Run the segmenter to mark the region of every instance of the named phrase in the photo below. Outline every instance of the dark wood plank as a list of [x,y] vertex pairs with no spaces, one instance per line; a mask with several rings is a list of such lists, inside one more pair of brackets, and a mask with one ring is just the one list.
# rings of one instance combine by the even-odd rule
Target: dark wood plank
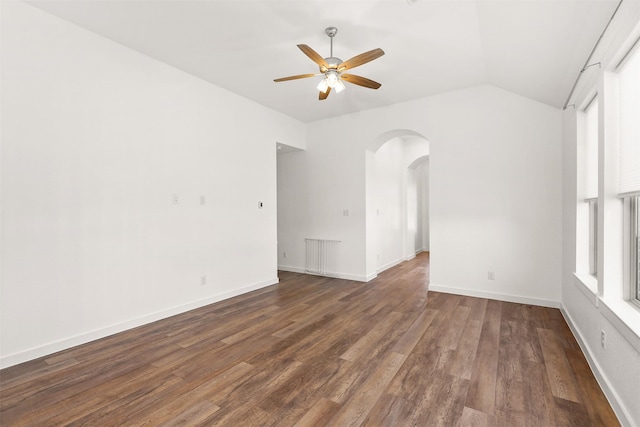
[[496,388],[497,368],[498,364],[499,354],[501,307],[501,302],[491,300],[488,302],[473,370],[467,401],[465,406],[489,414],[494,414]]
[[490,427],[496,425],[493,419],[493,417],[483,412],[479,411],[473,409],[468,407],[464,407],[459,419],[454,423],[455,427]]
[[364,421],[363,425],[368,426],[400,426],[411,425],[411,418],[415,411],[415,406],[401,397],[386,393],[380,397]]
[[322,397],[312,406],[310,410],[306,412],[304,416],[296,422],[295,427],[315,427],[321,425],[327,425],[330,419],[334,417],[337,412],[342,406],[326,398]]
[[579,394],[582,402],[588,402],[588,404],[584,405],[589,414],[589,419],[597,426],[614,426],[618,425],[618,421],[604,394],[593,375],[587,362],[583,354],[578,350],[572,349],[565,351],[570,365],[575,375]]
[[360,425],[366,418],[373,407],[406,359],[406,356],[391,351],[361,386],[359,392],[355,394],[353,398],[349,399],[338,413],[330,422],[330,424],[339,425]]
[[570,365],[563,348],[559,341],[557,336],[552,330],[539,328],[538,333],[545,363],[546,372],[553,396],[559,398],[577,403],[581,403],[577,385]]

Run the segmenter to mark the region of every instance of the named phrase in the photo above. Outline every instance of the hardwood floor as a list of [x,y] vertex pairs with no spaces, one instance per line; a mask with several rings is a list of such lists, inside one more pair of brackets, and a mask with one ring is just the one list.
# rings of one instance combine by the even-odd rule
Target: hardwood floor
[[334,425],[407,426],[609,426],[619,425],[559,310],[428,291],[428,254],[423,254],[383,273],[373,282],[363,283],[281,272],[279,284],[0,371],[0,424],[4,426],[63,425],[136,426],[147,425],[308,426]]

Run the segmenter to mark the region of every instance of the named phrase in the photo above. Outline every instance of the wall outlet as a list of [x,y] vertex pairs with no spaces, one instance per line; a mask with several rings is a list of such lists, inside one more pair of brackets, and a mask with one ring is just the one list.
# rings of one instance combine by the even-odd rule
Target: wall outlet
[[201,195],[200,198],[200,205],[202,205],[202,206],[206,205],[206,197],[203,195]]
[[171,199],[172,206],[173,205],[178,205],[179,203],[179,199],[178,194],[172,194]]
[[601,340],[601,346],[603,349],[606,348],[605,333],[605,331],[603,330],[601,330],[600,338]]
[[258,208],[261,209],[263,208],[263,203],[262,201],[258,201]]
[[495,275],[494,271],[488,271],[488,276],[487,274],[488,280],[495,280]]
[[283,252],[283,258],[287,258],[287,252],[285,252],[287,251]]
[[202,277],[201,275],[200,284],[201,286],[205,286],[207,282],[206,280],[206,276],[204,274]]

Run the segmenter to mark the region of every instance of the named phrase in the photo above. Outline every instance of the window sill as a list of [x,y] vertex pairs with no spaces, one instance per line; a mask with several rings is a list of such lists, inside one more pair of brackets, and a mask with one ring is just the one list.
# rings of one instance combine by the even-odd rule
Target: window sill
[[593,276],[588,274],[580,273],[574,273],[575,278],[574,282],[576,286],[587,298],[595,307],[598,307],[598,301],[599,301],[597,289],[597,279]]
[[602,304],[600,310],[602,314],[625,338],[639,353],[640,351],[640,309],[634,304],[628,301],[604,298],[600,300]]

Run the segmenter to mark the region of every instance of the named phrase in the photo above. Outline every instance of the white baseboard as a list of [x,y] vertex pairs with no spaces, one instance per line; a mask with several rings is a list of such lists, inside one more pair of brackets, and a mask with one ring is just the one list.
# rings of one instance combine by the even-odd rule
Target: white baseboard
[[429,285],[429,290],[439,292],[476,297],[484,298],[502,301],[547,307],[554,308],[561,308],[561,303],[558,301],[547,300],[535,298],[506,294],[501,294],[489,292],[444,286],[431,283]]
[[[382,266],[378,268],[377,269],[376,271],[378,274],[395,266],[407,260],[405,257],[401,257]],[[415,256],[411,257],[414,258]]]
[[328,273],[321,275],[316,274],[307,272],[305,269],[298,267],[278,265],[278,270],[297,273],[315,275],[326,277],[341,279],[363,282],[367,282],[375,278],[375,275],[372,277],[348,274],[344,273]]
[[[362,282],[368,282],[376,278],[378,274],[384,271],[396,266],[401,263],[407,261],[414,259],[416,255],[422,252],[422,249],[414,254],[410,254],[390,262],[378,268],[375,273],[364,276],[341,273],[329,273],[324,276],[328,277],[337,278]],[[308,274],[304,268],[283,265],[279,265],[277,270],[304,274]]]
[[[360,276],[348,274],[340,273],[326,273],[321,276],[341,279],[361,282],[365,282],[370,281],[364,276]],[[314,275],[313,273],[305,273],[308,274]]]
[[278,270],[283,271],[292,272],[297,273],[306,274],[306,273],[304,268],[302,268],[291,266],[278,265]]
[[622,426],[633,426],[629,413],[618,396],[607,377],[603,372],[597,360],[593,355],[591,349],[575,324],[569,313],[561,306],[561,312],[581,349],[600,387],[604,393]]
[[0,370],[14,365],[45,356],[121,332],[179,314],[236,296],[279,283],[279,279],[276,278],[261,282],[215,295],[202,299],[149,314],[133,319],[91,331],[33,348],[0,357]]
[[372,274],[371,274],[365,277],[365,278],[364,282],[368,282],[376,278],[378,274],[374,273]]

